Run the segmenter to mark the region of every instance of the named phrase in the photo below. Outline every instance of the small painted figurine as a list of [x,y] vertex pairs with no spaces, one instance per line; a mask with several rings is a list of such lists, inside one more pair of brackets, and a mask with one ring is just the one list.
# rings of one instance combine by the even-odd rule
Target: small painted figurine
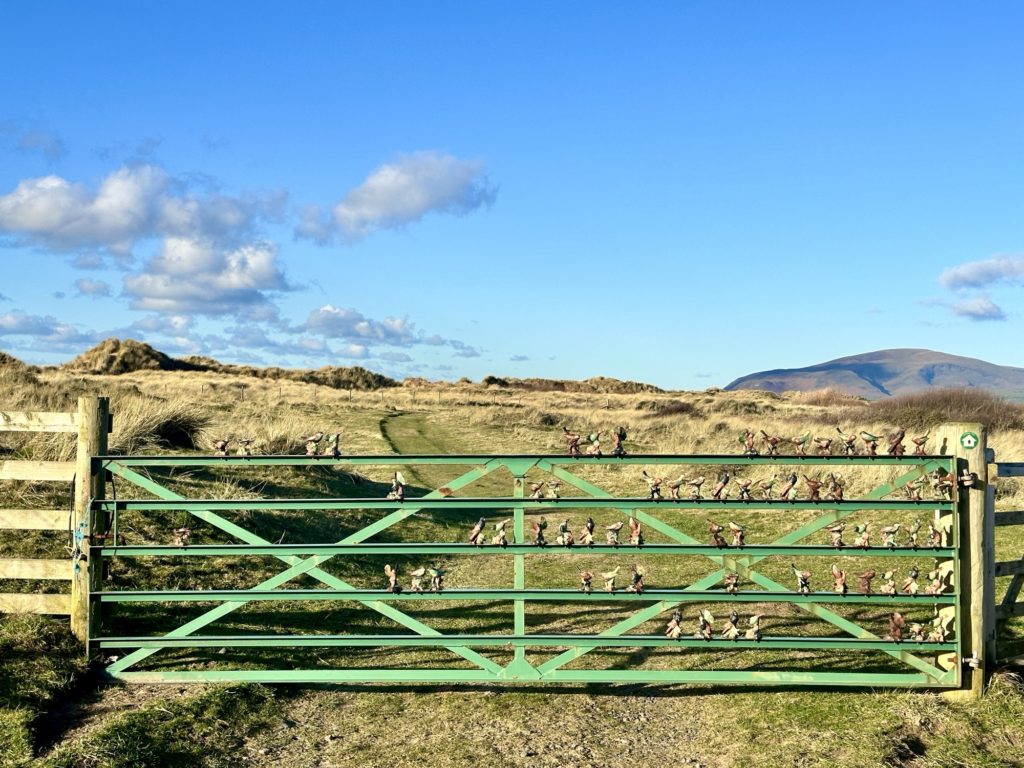
[[582,437],[577,433],[572,432],[563,426],[563,436],[566,441],[568,455],[572,457],[579,457],[581,454],[579,444]]
[[584,546],[592,547],[594,542],[594,535],[595,524],[592,518],[588,518],[580,532],[579,539],[579,543]]
[[842,448],[844,455],[849,456],[856,455],[856,443],[857,435],[844,433],[841,428],[837,427],[837,431],[841,438],[842,444]]
[[797,474],[795,472],[790,474],[779,493],[779,498],[782,500],[788,500],[791,492],[797,484],[798,480]]
[[615,590],[615,582],[621,567],[617,566],[611,571],[602,573],[601,576],[604,581],[604,591],[612,594]]
[[904,580],[901,585],[900,590],[903,594],[914,596],[918,594],[920,588],[917,579],[919,575],[919,570],[916,564],[911,566],[911,567],[907,577]]
[[956,606],[946,606],[940,610],[936,605],[934,608],[935,613],[932,622],[932,631],[928,634],[927,639],[930,642],[945,642],[949,635],[951,626],[956,615]]
[[882,536],[882,545],[891,549],[896,547],[896,538],[902,528],[901,524],[897,523],[897,524],[888,525],[880,529]]
[[858,592],[863,595],[871,595],[871,583],[876,574],[875,570],[868,570],[858,574]]
[[930,480],[933,490],[940,495],[941,498],[947,501],[952,500],[953,490],[955,483],[953,476],[945,470],[940,468],[935,470],[930,476]]
[[883,584],[879,591],[883,595],[893,596],[896,594],[895,573],[894,571],[887,571],[882,575]]
[[907,635],[909,636],[909,640],[913,642],[925,642],[926,637],[923,625],[915,622],[911,624],[907,630]]
[[736,481],[736,483],[739,495],[739,500],[744,501],[748,501],[752,500],[752,496],[750,492],[750,487],[753,481],[752,479],[741,479]]
[[756,437],[755,433],[748,429],[746,429],[740,438],[740,442],[744,445],[743,455],[750,456],[758,455],[758,452],[755,446],[755,441]]
[[907,431],[901,427],[892,435],[888,439],[888,444],[887,451],[888,455],[900,457],[905,454],[905,447],[903,442]]
[[443,579],[446,571],[436,567],[427,569],[427,573],[431,576],[431,591],[435,592],[439,592],[443,591]]
[[613,434],[613,444],[612,455],[616,457],[624,457],[626,454],[623,444],[627,437],[626,431],[624,427],[619,427]]
[[811,573],[808,571],[802,571],[797,569],[795,564],[791,564],[791,569],[797,580],[797,591],[803,594],[809,594],[811,590],[811,586],[810,582],[811,578]]
[[423,592],[422,579],[424,575],[426,575],[427,571],[426,567],[420,567],[410,572],[411,581],[410,586],[410,592]]
[[761,429],[760,432],[764,441],[768,446],[768,456],[775,456],[779,455],[778,449],[778,445],[782,442],[783,438],[777,435],[769,435],[765,430]]
[[624,524],[621,520],[606,527],[606,543],[617,548],[619,545],[619,532],[622,528]]
[[327,434],[327,443],[322,455],[334,458],[340,457],[340,432]]
[[946,590],[945,573],[937,563],[935,568],[926,575],[929,583],[925,590],[925,595],[940,595]]
[[903,629],[905,624],[905,620],[901,613],[897,612],[892,612],[889,618],[889,633],[884,639],[898,643],[902,641],[903,637]]
[[717,482],[713,489],[711,498],[718,500],[720,499],[723,491],[730,480],[729,472],[723,471],[718,476]]
[[682,621],[682,616],[679,610],[674,610],[666,627],[665,632],[665,636],[671,639],[679,639],[683,632]]
[[763,499],[770,500],[773,498],[772,494],[772,490],[777,477],[777,473],[773,473],[770,478],[759,482],[758,486],[761,491]]
[[389,563],[384,566],[384,572],[387,579],[387,588],[391,593],[398,594],[401,592],[402,588],[397,582],[398,574],[397,569],[393,568]]
[[482,516],[474,526],[471,531],[469,537],[469,543],[478,546],[483,546],[485,542],[484,533],[484,529],[486,524],[485,520]]
[[929,523],[929,542],[931,546],[937,548],[943,546],[947,539],[947,529],[943,527],[936,527],[933,523]]
[[225,439],[218,439],[213,441],[213,446],[215,449],[215,456],[222,457],[227,456],[227,451],[230,441]]
[[570,528],[568,519],[566,519],[558,526],[558,534],[556,538],[556,545],[567,547],[571,547],[575,544],[574,537]]
[[592,592],[592,581],[594,577],[593,573],[589,571],[579,571],[580,581],[579,591],[589,594]]
[[627,587],[627,592],[633,592],[639,595],[643,594],[645,587],[643,579],[646,571],[635,563],[631,565],[631,579],[629,587]]
[[393,476],[392,486],[387,496],[387,499],[392,500],[404,500],[405,492],[405,479],[403,475],[400,471],[396,471]]
[[496,523],[494,528],[495,533],[491,540],[492,545],[507,547],[507,539],[506,526],[510,521],[507,519]]
[[830,543],[833,548],[843,548],[845,544],[842,537],[847,525],[843,522],[838,522],[826,528],[826,530],[830,537]]
[[738,590],[739,577],[737,573],[733,572],[728,572],[724,579],[724,584],[726,592],[730,594],[736,594]]
[[748,621],[749,627],[746,632],[744,639],[748,640],[759,641],[762,639],[762,633],[760,624],[764,614],[758,614],[750,617]]
[[630,531],[630,544],[639,547],[644,545],[644,539],[641,524],[637,520],[630,516],[628,520]]
[[918,456],[926,455],[925,447],[929,438],[930,432],[929,432],[922,435],[911,437],[911,441],[915,446],[913,453],[913,455]]
[[538,499],[542,498],[546,484],[546,482],[538,482],[530,483],[530,499]]
[[842,501],[844,497],[844,489],[842,477],[831,472],[827,477],[827,487],[826,499],[837,501]]
[[923,488],[926,482],[926,478],[922,477],[914,481],[907,483],[904,489],[908,499],[914,501],[923,501]]
[[668,486],[670,499],[678,500],[680,498],[679,491],[682,486],[686,481],[685,475],[680,475],[677,479],[673,481],[670,480],[665,483]]
[[840,569],[837,564],[833,563],[831,568],[831,572],[834,580],[834,592],[840,595],[845,596],[847,593],[847,584],[845,572]]
[[854,525],[854,531],[857,536],[853,546],[864,549],[868,548],[870,545],[870,532],[868,523]]
[[818,455],[831,455],[831,447],[833,440],[832,438],[820,438],[814,437],[813,441],[816,446]]
[[709,531],[712,536],[711,544],[716,547],[721,548],[727,547],[728,545],[722,534],[725,529],[724,527],[709,519],[708,521],[709,527]]
[[713,626],[714,616],[706,609],[701,609],[698,614],[698,630],[694,637],[706,640],[711,640],[713,633]]
[[795,455],[806,456],[806,448],[807,444],[810,440],[810,432],[801,436],[791,438],[790,441],[794,446],[796,451]]
[[542,516],[539,520],[532,521],[532,529],[534,536],[534,544],[541,547],[546,546],[546,541],[544,536],[544,532],[547,527],[547,523],[546,518]]
[[808,489],[809,494],[808,501],[820,501],[821,497],[820,492],[824,482],[819,480],[810,478],[806,475],[803,475],[805,483]]
[[561,482],[557,480],[549,480],[545,483],[547,487],[546,498],[551,498],[556,499],[561,498],[559,494],[560,490]]
[[738,626],[739,617],[736,611],[731,611],[730,615],[723,625],[721,637],[728,640],[735,640],[739,638],[740,634],[740,630]]
[[874,435],[865,431],[861,431],[860,436],[866,447],[866,455],[871,456],[876,456],[877,452],[878,444],[882,438]]
[[181,547],[187,546],[189,544],[191,533],[191,529],[185,527],[172,530],[172,539],[174,546]]
[[238,440],[239,446],[236,452],[236,456],[253,456],[252,445],[256,440],[253,438],[243,438]]
[[311,435],[306,436],[302,438],[305,444],[306,456],[316,456],[319,451],[319,444],[322,440],[325,432],[319,431]]
[[662,499],[661,485],[663,484],[664,478],[652,476],[643,469],[642,474],[648,484],[649,496],[649,500],[658,500]]
[[915,549],[918,547],[918,536],[921,526],[920,520],[916,520],[907,528],[908,538],[908,546]]
[[588,441],[590,444],[587,450],[587,455],[598,457],[602,456],[602,453],[600,443],[600,437],[601,433],[599,430],[598,432],[592,433],[588,435]]
[[739,547],[743,547],[745,544],[745,532],[744,528],[733,521],[729,521],[729,528],[732,535],[732,546]]
[[699,500],[703,498],[701,491],[701,487],[705,481],[704,476],[699,476],[693,480],[688,481],[687,484],[690,488],[690,493],[689,498],[695,500]]

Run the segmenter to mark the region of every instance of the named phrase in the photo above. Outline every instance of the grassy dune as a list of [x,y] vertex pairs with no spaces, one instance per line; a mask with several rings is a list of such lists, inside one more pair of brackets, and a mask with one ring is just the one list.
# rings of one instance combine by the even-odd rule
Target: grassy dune
[[[197,687],[104,685],[89,677],[59,620],[0,618],[0,764],[69,766],[144,765],[208,766],[247,765],[345,766],[466,765],[609,766],[656,760],[678,765],[996,766],[1024,764],[1024,693],[1012,670],[996,675],[991,694],[981,702],[954,703],[930,693],[648,686],[484,686]],[[351,392],[299,382],[201,373],[147,371],[112,377],[50,373],[0,376],[0,401],[11,407],[68,408],[80,391],[110,394],[115,414],[114,450],[138,453],[203,450],[217,437],[253,437],[260,451],[299,451],[298,435],[342,429],[344,453],[562,452],[561,424],[585,431],[627,426],[632,452],[729,453],[738,451],[737,435],[747,426],[785,435],[834,434],[835,427],[884,433],[899,425],[924,429],[945,419],[978,417],[995,425],[991,443],[1000,459],[1024,458],[1024,426],[1019,408],[999,401],[946,397],[873,404],[827,392],[792,397],[748,392],[601,394],[445,386]],[[318,468],[154,472],[154,477],[186,495],[201,498],[383,496],[390,476],[385,467],[350,473]],[[465,664],[440,650],[285,649],[257,654],[242,648],[208,652],[163,651],[148,660],[149,668],[256,668],[268,660],[287,666],[405,664]],[[113,588],[247,588],[278,572],[282,565],[273,558],[117,559],[110,568]],[[209,632],[397,632],[394,622],[348,602],[255,603],[211,624]],[[615,656],[593,652],[575,664],[729,669],[771,664],[793,668],[896,669],[887,654],[833,655],[626,649]],[[314,511],[224,515],[270,541],[332,542],[374,519],[373,513]],[[400,606],[443,632],[511,631],[508,606],[441,601]],[[527,614],[530,631],[599,631],[632,611],[621,604],[564,608],[542,603]],[[120,521],[127,542],[169,542],[171,529],[189,524],[193,543],[227,542],[228,536],[181,513],[158,516],[127,513]],[[210,607],[191,604],[175,612],[123,603],[107,613],[108,632],[137,634],[164,631]],[[577,566],[603,570],[611,565],[604,556],[560,556],[555,552],[528,558],[528,586],[574,588]],[[379,540],[462,541],[476,517],[417,513]],[[511,559],[483,554],[446,560],[449,586],[511,586]],[[706,559],[643,556],[650,586],[683,586],[712,570]],[[829,628],[788,606],[740,606],[741,614],[764,609],[766,634],[827,633]],[[620,495],[644,495],[640,467],[580,467],[577,474]],[[66,541],[54,534],[0,534],[0,556],[59,556]],[[751,512],[736,515],[752,542],[768,541],[815,516],[797,513],[776,517]],[[6,482],[0,489],[2,506],[66,505],[59,488]],[[3,436],[2,446],[16,455],[63,459],[72,448],[67,438]],[[380,587],[382,558],[333,559],[325,569],[357,586]],[[889,469],[870,467],[846,472],[847,496],[854,498],[894,475]],[[418,467],[406,473],[413,496],[450,481],[452,468]],[[1024,555],[1024,528],[1001,528],[996,558],[1011,559]],[[460,495],[508,495],[512,478],[496,472]],[[1022,509],[1024,482],[1000,481],[997,498],[1000,509]],[[668,513],[672,524],[703,541],[707,538],[705,516]],[[884,611],[836,608],[883,635]],[[773,557],[760,570],[784,584],[792,582],[787,562]],[[814,559],[815,588],[830,587],[826,558]],[[863,558],[836,559],[851,574],[871,563]],[[1005,626],[1006,636],[1024,638],[1024,621]],[[666,621],[661,616],[635,632],[659,632]],[[860,517],[876,527],[893,521],[875,513]],[[422,562],[391,560],[405,575]],[[134,489],[118,482],[118,498],[131,498]],[[577,530],[584,515],[569,515]],[[600,526],[615,516],[594,516]],[[296,586],[317,586],[306,576]],[[824,532],[809,541],[827,544]]]

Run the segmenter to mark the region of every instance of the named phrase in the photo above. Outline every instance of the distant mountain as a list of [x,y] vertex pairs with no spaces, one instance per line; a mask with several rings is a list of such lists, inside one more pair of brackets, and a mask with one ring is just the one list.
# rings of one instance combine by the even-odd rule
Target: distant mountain
[[737,379],[727,386],[727,390],[752,389],[776,392],[791,391],[807,391],[829,388],[870,399],[876,399],[934,388],[963,387],[985,389],[1016,400],[1024,400],[1024,369],[997,365],[980,360],[921,349],[890,349],[846,357],[803,368],[770,370],[750,374]]

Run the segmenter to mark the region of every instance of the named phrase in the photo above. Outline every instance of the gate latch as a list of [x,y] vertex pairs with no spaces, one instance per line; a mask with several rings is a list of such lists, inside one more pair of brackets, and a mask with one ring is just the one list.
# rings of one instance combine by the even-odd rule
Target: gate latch
[[973,670],[977,670],[981,668],[981,661],[977,654],[973,652],[971,656],[966,656],[962,658],[962,663],[968,666]]

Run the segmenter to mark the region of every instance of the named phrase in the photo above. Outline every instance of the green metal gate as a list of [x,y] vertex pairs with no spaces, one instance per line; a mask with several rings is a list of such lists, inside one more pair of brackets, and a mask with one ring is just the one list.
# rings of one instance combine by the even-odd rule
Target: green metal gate
[[[967,618],[960,576],[966,493],[952,488],[952,499],[910,500],[902,490],[937,471],[957,478],[957,459],[951,456],[820,456],[632,455],[623,458],[534,455],[392,456],[209,456],[97,457],[93,469],[107,478],[107,497],[92,501],[91,596],[91,650],[118,657],[106,669],[118,679],[151,682],[255,681],[264,682],[434,682],[683,683],[960,688]],[[702,467],[710,471],[837,472],[869,467],[890,477],[857,500],[764,500],[615,497],[582,475],[594,470],[638,475],[641,470]],[[191,499],[168,487],[191,474],[259,467],[269,476],[283,467],[329,466],[361,471],[432,465],[462,468],[462,473],[415,498],[299,498]],[[478,588],[467,570],[440,592],[389,592],[379,578],[371,587],[351,583],[327,568],[348,558],[401,559],[427,563],[484,556],[506,558],[512,585]],[[281,607],[299,605],[358,604],[397,624],[399,632],[210,632],[244,606]],[[131,589],[132,564],[153,557],[174,559],[184,574],[196,558],[277,559],[281,572],[247,588]],[[555,545],[552,525],[547,546],[531,544],[526,524],[540,513],[559,521],[569,516],[633,517],[649,534],[642,546],[597,540],[592,547]],[[623,590],[579,592],[576,563],[596,561],[609,563],[660,562],[666,575],[676,566],[707,563],[707,573],[686,583],[650,583],[642,595]],[[247,515],[308,510],[370,520],[334,542],[302,543],[269,540],[245,524]],[[879,514],[906,523],[924,513],[949,535],[940,544],[880,541],[878,531],[867,548],[831,547],[825,530],[838,521]],[[463,517],[511,518],[508,546],[475,546],[464,541],[395,541],[404,521],[415,515]],[[933,561],[952,564],[951,584],[939,594],[905,594],[857,593],[858,564],[906,572],[910,564]],[[230,538],[230,543],[124,542],[127,516],[186,514]],[[445,634],[411,614],[430,606],[507,606],[512,615],[507,627]],[[692,531],[706,519],[745,514],[754,527],[792,528],[772,539],[723,548]],[[734,608],[766,614],[762,639],[723,639],[717,625],[710,640],[693,635],[700,609],[720,617]],[[885,638],[891,611],[928,618],[953,607],[952,633],[940,642]],[[115,613],[125,604],[148,605],[165,621],[197,603],[214,605],[168,630],[139,635]],[[454,663],[387,664],[390,649],[446,649]],[[815,585],[805,594],[764,572],[791,562],[813,570]],[[591,620],[598,626],[588,631],[530,631],[532,609],[558,628],[571,623],[542,611],[575,610],[573,621]],[[510,495],[497,497],[465,496],[480,479],[507,470]],[[556,479],[579,495],[530,499],[526,484],[542,476]],[[563,588],[527,586],[533,565],[567,574]],[[827,587],[829,563],[841,558],[851,583],[843,597]],[[677,640],[664,635],[667,615],[679,607],[687,629]],[[743,587],[732,594],[721,586],[727,574],[736,573]],[[318,649],[331,649],[331,662],[318,661]],[[213,660],[195,661],[189,654],[211,653]],[[124,498],[128,484],[140,498]],[[281,663],[281,649],[296,649]],[[244,648],[244,663],[231,663]]]

